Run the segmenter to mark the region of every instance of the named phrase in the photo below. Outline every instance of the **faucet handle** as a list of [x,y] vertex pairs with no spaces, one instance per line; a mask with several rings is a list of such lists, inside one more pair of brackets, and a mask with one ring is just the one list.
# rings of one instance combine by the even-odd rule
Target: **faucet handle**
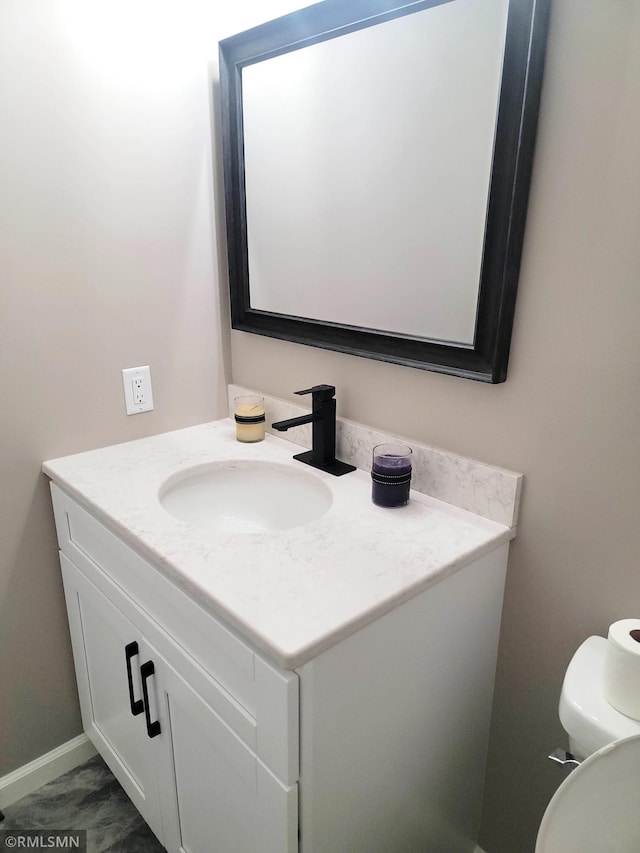
[[335,395],[335,386],[323,384],[314,386],[311,388],[294,392],[297,395],[301,395],[312,394],[315,399],[322,401],[326,401],[332,399]]

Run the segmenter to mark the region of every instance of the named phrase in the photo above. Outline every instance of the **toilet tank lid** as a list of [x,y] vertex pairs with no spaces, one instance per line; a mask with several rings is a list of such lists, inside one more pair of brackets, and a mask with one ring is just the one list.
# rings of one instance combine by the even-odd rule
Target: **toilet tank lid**
[[559,709],[560,720],[564,729],[585,751],[589,755],[612,741],[640,734],[640,722],[626,716],[614,709],[605,699],[603,693],[603,681],[607,640],[599,636],[593,636],[585,640],[575,653],[567,668],[562,688]]

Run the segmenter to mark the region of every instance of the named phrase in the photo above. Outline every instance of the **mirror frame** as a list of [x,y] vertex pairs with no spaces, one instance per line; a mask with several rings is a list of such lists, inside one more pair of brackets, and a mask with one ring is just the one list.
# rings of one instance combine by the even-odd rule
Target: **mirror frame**
[[231,318],[234,329],[389,362],[492,383],[502,382],[506,379],[532,167],[549,16],[550,0],[509,0],[506,42],[485,231],[474,344],[466,347],[433,340],[254,309],[250,301],[243,135],[242,71],[245,66],[377,23],[456,0],[325,0],[219,42],[223,156]]

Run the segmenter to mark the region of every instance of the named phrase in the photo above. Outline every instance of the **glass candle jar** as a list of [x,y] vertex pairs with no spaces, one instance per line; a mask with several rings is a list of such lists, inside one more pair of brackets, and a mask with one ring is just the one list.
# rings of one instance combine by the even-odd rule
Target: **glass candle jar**
[[406,445],[387,443],[375,446],[373,450],[371,475],[372,479],[372,500],[374,504],[384,507],[395,507],[404,505],[409,502],[412,465],[412,449]]
[[255,395],[243,395],[234,398],[234,414],[236,426],[236,439],[241,442],[255,442],[262,441],[265,436],[265,418],[264,397]]

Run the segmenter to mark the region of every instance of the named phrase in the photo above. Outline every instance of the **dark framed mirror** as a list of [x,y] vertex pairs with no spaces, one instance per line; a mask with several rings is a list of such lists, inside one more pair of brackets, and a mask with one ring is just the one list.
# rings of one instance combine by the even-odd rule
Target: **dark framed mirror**
[[550,0],[326,0],[219,42],[225,193],[232,327],[241,330],[362,356],[494,383],[506,378],[535,139]]

